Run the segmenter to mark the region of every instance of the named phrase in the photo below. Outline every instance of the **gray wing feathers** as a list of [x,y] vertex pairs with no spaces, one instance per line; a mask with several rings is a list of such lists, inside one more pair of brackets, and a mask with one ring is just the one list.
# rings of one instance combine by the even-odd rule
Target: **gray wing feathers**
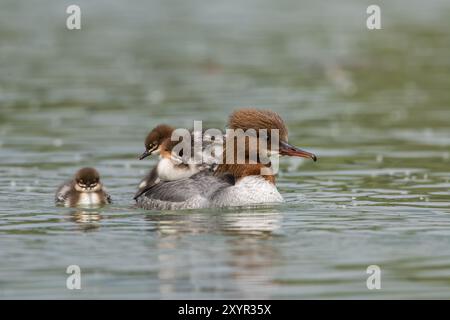
[[71,189],[71,185],[72,181],[67,181],[58,188],[55,195],[55,202],[58,203],[65,203],[68,197],[69,192]]
[[219,189],[230,186],[231,185],[229,181],[220,179],[214,176],[211,171],[207,170],[198,173],[189,178],[185,179],[167,182],[162,182],[152,187],[142,195],[136,199],[138,206],[148,209],[168,209],[191,208],[200,208],[208,206],[210,196]]
[[138,189],[135,194],[133,199],[137,199],[139,197],[148,190],[159,182],[159,180],[157,172],[157,166],[155,166],[142,180],[139,185]]

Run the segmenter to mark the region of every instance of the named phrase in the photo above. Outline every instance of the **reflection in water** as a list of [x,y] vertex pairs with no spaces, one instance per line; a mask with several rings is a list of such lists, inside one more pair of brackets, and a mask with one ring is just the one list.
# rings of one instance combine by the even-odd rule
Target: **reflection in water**
[[269,236],[280,228],[282,213],[272,210],[268,212],[254,211],[249,210],[233,211],[228,212],[219,212],[209,214],[205,213],[168,212],[160,214],[149,214],[145,216],[145,219],[153,224],[153,229],[163,235],[197,234],[207,232],[221,232],[229,234],[233,234]]
[[282,261],[282,254],[274,245],[272,241],[246,238],[236,243],[238,240],[231,240],[231,254],[228,263],[233,270],[232,276],[236,285],[245,297],[243,298],[250,298],[255,296],[255,292],[259,292],[259,299],[270,298],[274,292],[267,290],[261,290],[261,287],[270,287],[275,276],[274,267]]
[[81,209],[75,209],[77,210],[71,212],[70,215],[71,216],[70,220],[79,224],[79,228],[84,231],[92,231],[97,229],[101,226],[100,225],[99,223],[102,218],[102,217],[99,211],[95,210]]
[[272,211],[273,212],[243,213],[236,213],[225,215],[223,218],[225,227],[224,230],[229,234],[253,235],[254,236],[234,237],[230,237],[228,241],[229,242],[230,254],[227,264],[233,271],[231,276],[236,287],[241,293],[244,299],[254,297],[254,292],[260,292],[259,298],[270,298],[271,292],[267,290],[260,290],[261,286],[270,286],[271,281],[274,277],[273,271],[273,266],[282,260],[282,255],[273,244],[272,238],[281,227],[282,216],[280,212]]
[[[210,291],[218,292],[236,290],[240,293],[241,298],[255,297],[255,292],[260,292],[260,298],[269,298],[271,293],[256,288],[262,286],[269,286],[273,277],[272,266],[282,260],[281,254],[273,244],[272,237],[276,231],[280,229],[282,216],[280,212],[273,211],[265,212],[244,211],[217,214],[199,213],[180,213],[148,214],[145,219],[155,225],[151,230],[158,232],[157,243],[157,258],[159,266],[158,277],[160,281],[159,290],[162,297],[169,297],[181,290],[176,286],[181,277],[189,279],[190,289],[195,292]],[[205,234],[227,235],[227,251],[219,254],[209,247],[202,245],[196,246],[195,238]],[[184,239],[193,237],[192,242],[188,242]]]
[[241,213],[232,213],[222,216],[222,230],[229,233],[242,234],[250,234],[264,236],[270,236],[280,228],[281,220],[282,216],[280,212],[248,213]]

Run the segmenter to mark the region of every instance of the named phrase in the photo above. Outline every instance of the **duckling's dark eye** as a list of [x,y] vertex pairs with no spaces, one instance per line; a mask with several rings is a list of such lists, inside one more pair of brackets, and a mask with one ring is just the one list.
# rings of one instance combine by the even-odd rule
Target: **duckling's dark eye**
[[147,150],[149,150],[153,149],[154,145],[153,143],[152,143],[148,145]]

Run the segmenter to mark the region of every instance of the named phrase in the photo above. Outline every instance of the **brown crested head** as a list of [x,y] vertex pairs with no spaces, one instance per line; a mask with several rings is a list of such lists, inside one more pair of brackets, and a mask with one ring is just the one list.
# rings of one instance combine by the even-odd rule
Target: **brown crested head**
[[316,161],[317,157],[313,154],[288,144],[288,130],[282,118],[275,112],[268,110],[263,110],[252,108],[245,109],[241,109],[233,112],[229,118],[228,127],[231,129],[241,129],[245,131],[252,129],[256,130],[257,137],[262,138],[262,132],[259,130],[266,129],[268,134],[265,138],[268,142],[267,150],[272,152],[272,142],[276,141],[273,136],[271,130],[276,129],[278,130],[279,137],[278,141],[279,141],[278,151],[279,155],[288,156],[294,156],[308,158]]
[[150,155],[154,152],[158,150],[158,152],[161,145],[166,139],[170,139],[171,135],[174,130],[175,129],[165,124],[161,124],[156,127],[150,131],[145,140],[145,151],[140,157],[141,160]]
[[[215,175],[231,174],[236,181],[247,176],[256,175],[260,175],[270,182],[275,184],[275,177],[268,156],[274,152],[278,151],[278,155],[296,156],[309,158],[316,161],[316,156],[310,153],[288,144],[288,130],[282,118],[275,112],[268,110],[262,110],[251,108],[238,110],[232,113],[229,119],[228,125],[229,129],[236,130],[240,129],[244,131],[240,133],[236,131],[227,134],[225,146],[224,158],[224,162],[217,167]],[[278,141],[279,144],[277,150],[272,149],[272,142]],[[278,138],[274,138],[271,131],[273,129],[278,130]],[[267,139],[267,144],[261,144],[260,138]],[[238,160],[239,155],[240,149],[242,163]],[[267,130],[263,137],[263,129]],[[228,151],[234,149],[234,152],[228,153]],[[252,134],[251,129],[255,130]]]
[[267,129],[269,134],[271,129],[279,129],[279,134],[280,140],[287,142],[288,138],[288,131],[286,126],[282,118],[275,112],[268,110],[264,110],[253,108],[246,108],[234,111],[229,117],[228,126],[231,129],[241,129],[245,131],[249,129],[254,129],[257,131],[263,129]]
[[80,186],[84,188],[92,188],[99,184],[100,180],[100,176],[97,170],[88,166],[77,171],[74,178],[76,183]]
[[151,149],[153,146],[157,145],[157,146],[161,145],[164,140],[171,137],[172,133],[174,129],[168,125],[162,124],[156,127],[150,131],[145,140],[145,146],[147,150]]

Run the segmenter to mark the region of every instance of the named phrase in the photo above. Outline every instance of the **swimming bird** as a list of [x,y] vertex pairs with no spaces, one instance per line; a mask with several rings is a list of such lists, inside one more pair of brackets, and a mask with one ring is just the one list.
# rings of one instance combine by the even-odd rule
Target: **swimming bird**
[[88,205],[86,206],[95,205],[101,205],[108,204],[112,202],[110,195],[106,191],[100,180],[100,176],[97,170],[88,166],[77,171],[73,179],[62,184],[57,190],[55,196],[55,203],[69,207],[79,206]]
[[[244,206],[282,202],[283,198],[276,188],[275,181],[275,176],[270,163],[263,163],[262,159],[258,156],[255,163],[250,161],[248,145],[249,147],[254,140],[263,138],[258,132],[256,136],[247,136],[245,148],[245,163],[236,163],[236,161],[226,161],[218,165],[215,171],[205,170],[195,174],[188,178],[179,180],[166,182],[155,185],[136,198],[137,206],[147,209],[189,209],[213,207]],[[273,155],[305,157],[316,161],[317,159],[315,155],[288,144],[288,132],[283,120],[277,113],[268,110],[250,109],[242,109],[234,112],[229,118],[228,127],[233,130],[240,129],[244,130],[253,129],[276,129],[279,133],[279,141],[278,148],[272,149],[271,145],[263,148],[258,142],[257,146],[259,155],[267,156]],[[264,138],[271,142],[276,138],[270,131]],[[225,149],[231,149],[230,145],[226,145]]]

